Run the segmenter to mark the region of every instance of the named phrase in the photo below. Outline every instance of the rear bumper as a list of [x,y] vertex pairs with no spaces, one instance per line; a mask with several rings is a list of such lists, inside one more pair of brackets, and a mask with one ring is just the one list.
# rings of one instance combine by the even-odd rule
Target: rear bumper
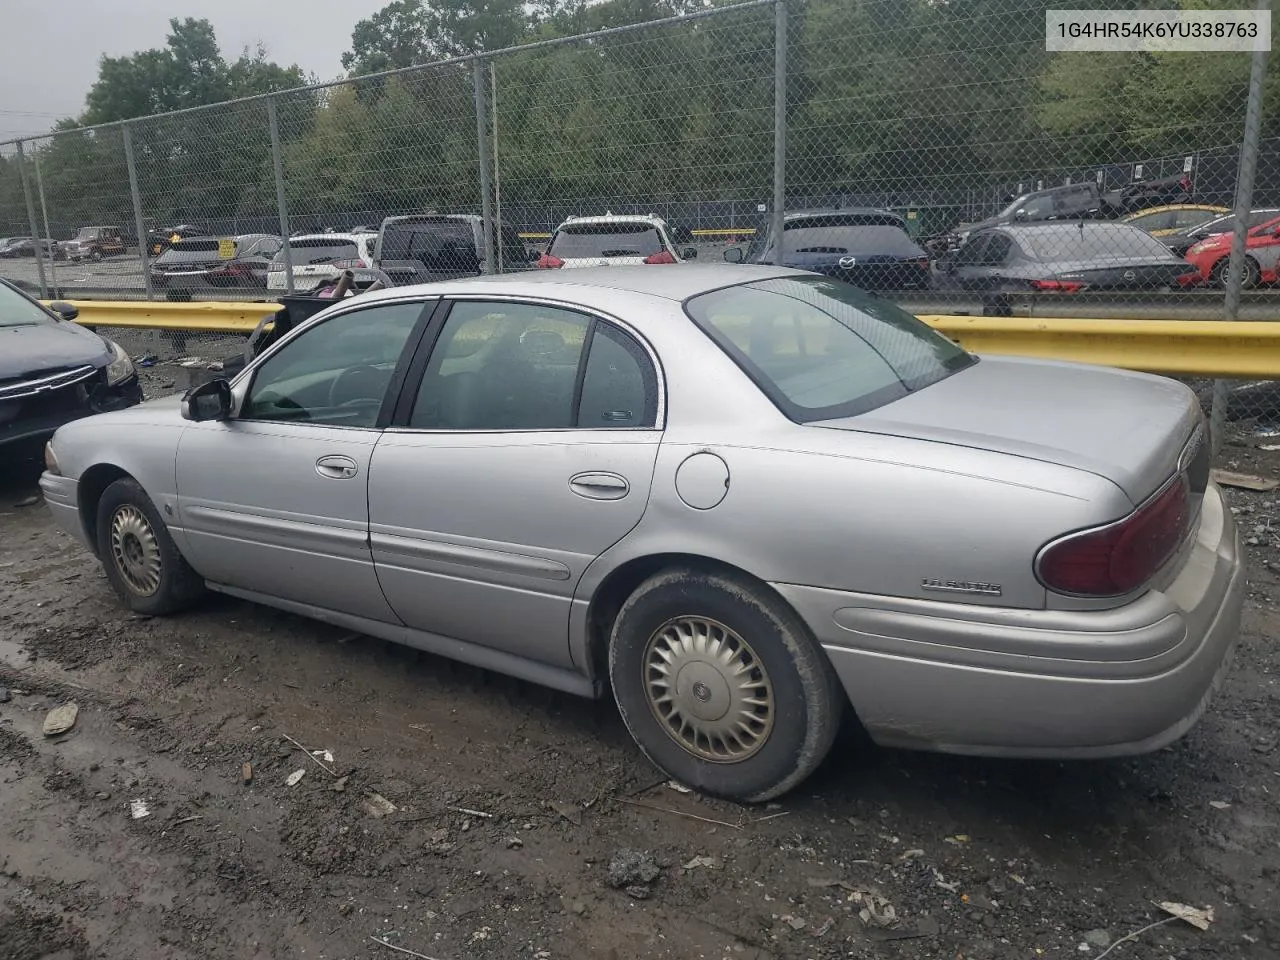
[[1179,574],[1164,591],[1152,591],[1123,607],[1104,611],[1017,610],[867,596],[791,585],[776,585],[812,628],[825,649],[859,717],[873,739],[885,745],[997,756],[1073,758],[1131,755],[1158,749],[1185,734],[1198,720],[1227,672],[1238,633],[1244,586],[1244,571],[1235,526],[1217,488],[1211,486],[1205,497],[1197,538]]

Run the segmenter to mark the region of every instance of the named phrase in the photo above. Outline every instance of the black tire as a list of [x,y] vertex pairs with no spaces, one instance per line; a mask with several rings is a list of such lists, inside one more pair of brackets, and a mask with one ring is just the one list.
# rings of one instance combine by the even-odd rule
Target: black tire
[[[181,555],[154,505],[141,486],[131,478],[125,477],[115,481],[106,488],[99,502],[96,517],[98,552],[107,577],[119,597],[135,612],[155,616],[172,614],[190,606],[205,593],[204,583]],[[133,550],[140,556],[158,560],[154,588],[148,589],[149,571],[145,577],[120,556]],[[113,527],[119,519],[124,529],[118,543],[113,541]],[[142,533],[138,523],[145,524],[146,533]]]
[[[827,754],[837,732],[844,707],[844,695],[824,653],[795,613],[765,588],[739,576],[678,568],[658,573],[642,583],[626,601],[613,624],[609,648],[609,669],[614,695],[625,724],[646,757],[672,778],[706,793],[752,803],[770,800],[792,789],[810,775]],[[710,624],[711,636],[725,638],[731,649],[739,639],[747,649],[738,662],[756,690],[753,699],[769,702],[769,711],[750,718],[751,725],[767,726],[753,737],[751,751],[711,758],[715,740],[710,737],[692,747],[675,732],[673,714],[662,720],[650,692],[655,686],[655,668],[646,667],[651,642],[657,650],[674,631],[698,622]],[[681,702],[715,711],[715,703],[728,703],[710,685],[723,684],[723,696],[732,696],[726,677],[697,655],[686,661],[675,689],[687,691]],[[710,681],[701,684],[690,678],[691,669]],[[761,697],[764,675],[769,696]]]
[[101,262],[104,257],[103,253],[99,250],[92,250],[89,257],[92,262]]
[[[1259,263],[1251,257],[1246,256],[1244,260],[1244,266],[1241,289],[1248,290],[1256,288],[1260,284],[1261,274]],[[1212,275],[1215,285],[1223,289],[1227,287],[1229,264],[1229,256],[1220,259],[1213,269]]]

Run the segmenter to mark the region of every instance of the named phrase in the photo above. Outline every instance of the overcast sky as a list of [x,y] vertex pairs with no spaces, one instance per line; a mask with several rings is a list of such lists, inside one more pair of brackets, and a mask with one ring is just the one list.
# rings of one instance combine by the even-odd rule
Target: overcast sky
[[244,47],[264,43],[271,59],[287,66],[296,62],[304,71],[329,80],[341,74],[340,56],[349,46],[353,25],[384,5],[388,0],[52,0],[0,0],[4,22],[0,37],[0,139],[47,131],[58,118],[77,115],[83,109],[85,95],[96,76],[101,55],[119,56],[164,45],[169,18],[206,18],[212,22],[224,56],[234,60]]

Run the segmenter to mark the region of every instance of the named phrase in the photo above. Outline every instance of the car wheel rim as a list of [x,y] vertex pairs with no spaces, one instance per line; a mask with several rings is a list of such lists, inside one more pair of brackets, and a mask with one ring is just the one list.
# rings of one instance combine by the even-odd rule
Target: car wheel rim
[[704,618],[685,616],[668,621],[650,636],[643,658],[644,684],[648,705],[665,733],[686,751],[701,759],[723,764],[744,761],[762,749],[771,734],[775,710],[770,681],[761,659],[740,635],[720,622]]
[[143,597],[154,595],[160,586],[162,563],[158,540],[146,516],[135,506],[126,503],[117,509],[112,519],[111,530],[111,550],[115,567],[132,592]]

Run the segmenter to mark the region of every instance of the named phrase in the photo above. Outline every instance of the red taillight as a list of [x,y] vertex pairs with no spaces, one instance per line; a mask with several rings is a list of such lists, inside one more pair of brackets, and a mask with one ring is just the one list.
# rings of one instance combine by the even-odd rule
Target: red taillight
[[340,270],[355,269],[365,269],[369,266],[364,259],[344,259],[342,260],[333,261],[330,265],[335,268]]
[[545,253],[541,255],[536,264],[537,268],[559,268],[564,266],[564,259]]
[[1187,478],[1180,476],[1161,493],[1124,519],[1100,528],[1078,532],[1059,539],[1041,552],[1037,566],[1038,579],[1049,589],[1062,593],[1093,596],[1115,596],[1131,592],[1146,583],[1173,555],[1185,534],[1190,516]]
[[1084,284],[1080,282],[1053,280],[1033,280],[1029,283],[1033,289],[1038,291],[1049,292],[1074,293],[1082,289]]
[[219,268],[215,268],[215,272],[233,276],[243,276],[251,274],[251,269],[247,263],[228,263]]
[[646,264],[674,264],[677,262],[673,254],[665,250],[645,258],[643,262]]

